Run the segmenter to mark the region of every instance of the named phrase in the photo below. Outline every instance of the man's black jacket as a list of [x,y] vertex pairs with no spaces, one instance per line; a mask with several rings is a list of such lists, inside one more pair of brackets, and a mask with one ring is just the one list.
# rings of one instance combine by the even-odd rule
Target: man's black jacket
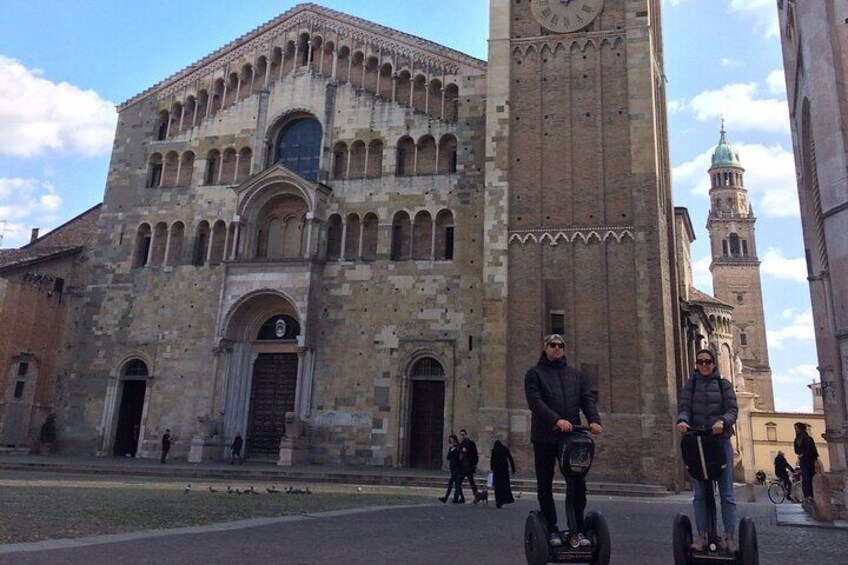
[[532,414],[531,433],[531,442],[540,443],[559,443],[563,433],[554,429],[557,421],[561,419],[567,420],[574,425],[580,425],[581,408],[589,423],[601,424],[594,394],[591,390],[588,382],[582,372],[567,365],[565,358],[558,361],[550,361],[543,351],[537,364],[526,372],[524,385],[526,398]]

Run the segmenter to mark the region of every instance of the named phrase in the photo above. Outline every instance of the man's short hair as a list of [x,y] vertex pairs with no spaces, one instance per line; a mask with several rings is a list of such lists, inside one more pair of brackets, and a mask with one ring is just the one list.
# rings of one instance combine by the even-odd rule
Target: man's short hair
[[558,341],[565,344],[564,338],[559,334],[551,334],[544,337],[543,341],[545,346],[547,346],[554,341]]

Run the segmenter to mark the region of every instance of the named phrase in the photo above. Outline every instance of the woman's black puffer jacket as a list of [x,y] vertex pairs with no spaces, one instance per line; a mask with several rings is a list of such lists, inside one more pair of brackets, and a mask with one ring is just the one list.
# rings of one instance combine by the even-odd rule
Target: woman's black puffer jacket
[[719,419],[723,421],[724,426],[723,437],[729,437],[733,434],[732,427],[736,421],[738,413],[738,406],[735,392],[731,383],[715,372],[707,377],[697,374],[690,377],[683,389],[679,403],[679,409],[678,422],[685,422],[693,427],[710,427]]

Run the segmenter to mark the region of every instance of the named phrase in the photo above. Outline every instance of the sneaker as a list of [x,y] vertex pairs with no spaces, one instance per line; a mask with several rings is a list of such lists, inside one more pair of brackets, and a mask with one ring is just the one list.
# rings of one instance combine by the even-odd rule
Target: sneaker
[[548,542],[551,547],[558,547],[562,546],[562,540],[559,533],[555,531],[549,533]]
[[445,504],[447,500],[447,497],[439,497],[438,499],[441,503]]
[[578,533],[578,534],[570,537],[570,546],[575,549],[582,547],[586,547],[591,545],[590,540],[586,539],[582,533]]
[[738,551],[738,545],[734,534],[730,533],[725,533],[725,549],[726,553],[731,554],[736,554]]

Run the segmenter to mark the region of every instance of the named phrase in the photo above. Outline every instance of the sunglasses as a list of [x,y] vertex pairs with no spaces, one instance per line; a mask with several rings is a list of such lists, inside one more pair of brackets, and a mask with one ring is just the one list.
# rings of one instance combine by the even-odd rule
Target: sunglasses
[[562,343],[552,343],[548,344],[548,348],[549,347],[557,349],[564,349],[564,344]]
[[696,362],[697,365],[702,365],[704,366],[711,365],[714,363],[712,359],[697,359]]

